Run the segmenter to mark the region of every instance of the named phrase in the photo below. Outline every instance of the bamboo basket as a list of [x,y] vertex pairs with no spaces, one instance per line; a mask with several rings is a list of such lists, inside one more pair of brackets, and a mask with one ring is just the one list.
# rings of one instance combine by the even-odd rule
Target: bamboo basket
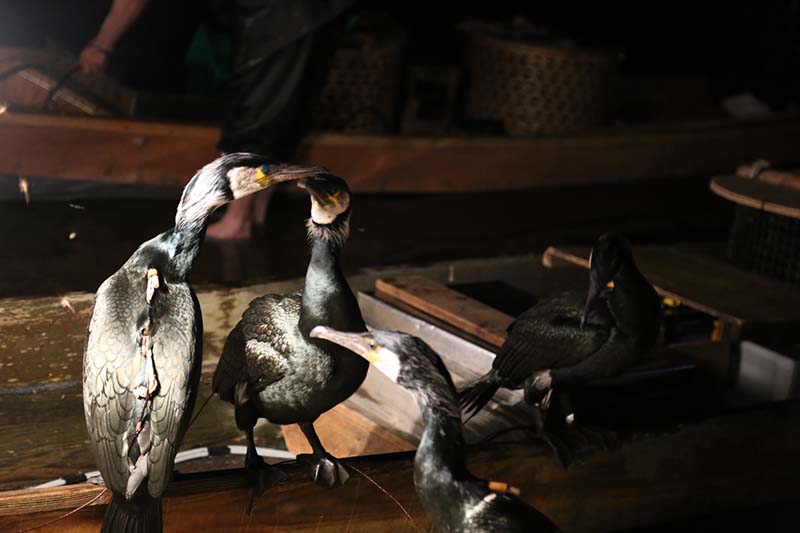
[[464,26],[467,36],[465,64],[468,80],[466,99],[466,112],[471,119],[484,120],[500,121],[511,136],[561,135],[580,132],[602,124],[609,119],[610,93],[618,62],[618,55],[614,53],[580,48],[570,42],[556,39],[543,31],[516,22],[510,27],[480,23],[471,23]]
[[338,48],[334,55],[332,67],[321,93],[315,117],[314,129],[366,133],[383,133],[395,130],[397,125],[399,91],[404,63],[405,34],[401,29],[384,20],[375,21],[370,20],[361,27],[349,31],[347,41]]

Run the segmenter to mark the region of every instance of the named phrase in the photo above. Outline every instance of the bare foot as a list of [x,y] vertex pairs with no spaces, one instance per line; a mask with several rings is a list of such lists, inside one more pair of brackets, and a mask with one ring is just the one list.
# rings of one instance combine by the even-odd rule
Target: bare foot
[[207,236],[213,239],[226,240],[245,240],[251,238],[253,221],[252,218],[252,210],[253,196],[248,196],[234,201],[229,205],[227,210],[221,219],[216,223],[208,227],[207,232]]
[[252,217],[253,223],[257,226],[263,226],[265,222],[268,205],[277,187],[271,187],[269,188],[258,192],[253,195],[254,200],[253,203]]

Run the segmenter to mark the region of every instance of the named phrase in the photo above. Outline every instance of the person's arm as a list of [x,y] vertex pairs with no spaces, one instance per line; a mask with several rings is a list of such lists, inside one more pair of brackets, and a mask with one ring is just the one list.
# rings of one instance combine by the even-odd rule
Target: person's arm
[[108,56],[119,39],[137,19],[149,0],[114,0],[110,9],[97,35],[85,46],[80,55],[80,62],[82,70],[87,73],[103,71],[106,67]]

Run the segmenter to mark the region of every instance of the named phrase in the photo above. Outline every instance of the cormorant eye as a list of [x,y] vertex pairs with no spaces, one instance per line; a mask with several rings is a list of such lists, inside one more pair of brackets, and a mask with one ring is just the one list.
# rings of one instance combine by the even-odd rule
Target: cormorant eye
[[264,174],[268,174],[270,171],[270,166],[268,165],[263,165],[261,166],[261,170]]
[[369,343],[369,347],[371,350],[375,350],[376,346],[375,342],[370,341],[372,342]]

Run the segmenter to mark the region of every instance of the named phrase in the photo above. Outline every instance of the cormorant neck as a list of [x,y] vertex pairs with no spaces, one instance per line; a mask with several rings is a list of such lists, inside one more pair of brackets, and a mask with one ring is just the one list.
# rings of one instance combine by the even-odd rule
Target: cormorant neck
[[435,486],[426,487],[430,490],[445,490],[452,487],[454,481],[462,481],[470,477],[466,467],[465,445],[462,432],[462,423],[454,390],[447,390],[443,387],[434,387],[415,393],[421,410],[424,428],[415,458],[415,482],[418,486],[423,478]]
[[351,318],[353,308],[358,309],[355,299],[341,271],[339,264],[339,256],[340,248],[337,242],[320,235],[311,238],[311,256],[306,275],[301,307],[300,326],[302,333],[307,336],[313,327],[320,324],[325,324],[349,330],[354,326],[341,321]]
[[183,198],[177,209],[174,229],[176,233],[180,233],[188,235],[200,235],[202,239],[205,234],[205,230],[209,216],[216,210],[218,206],[202,200],[193,202],[187,202],[192,198]]
[[202,240],[208,218],[216,209],[234,199],[233,193],[228,185],[227,172],[237,159],[238,155],[233,157],[225,156],[200,169],[184,188],[176,211],[174,228],[176,232],[200,235]]
[[185,281],[199,253],[206,229],[202,227],[199,232],[171,229],[142,244],[126,263],[126,267],[144,271],[149,268],[156,268],[167,281],[178,282]]
[[192,268],[201,248],[205,236],[206,228],[205,223],[198,231],[180,230],[175,230],[172,235],[173,251],[173,256],[172,263],[174,266],[174,273],[177,278],[181,280],[185,280]]
[[642,322],[650,319],[651,307],[655,312],[658,305],[657,296],[653,288],[631,259],[623,263],[614,279],[614,287],[608,298],[610,312],[615,319],[619,327],[624,333],[635,334]]

